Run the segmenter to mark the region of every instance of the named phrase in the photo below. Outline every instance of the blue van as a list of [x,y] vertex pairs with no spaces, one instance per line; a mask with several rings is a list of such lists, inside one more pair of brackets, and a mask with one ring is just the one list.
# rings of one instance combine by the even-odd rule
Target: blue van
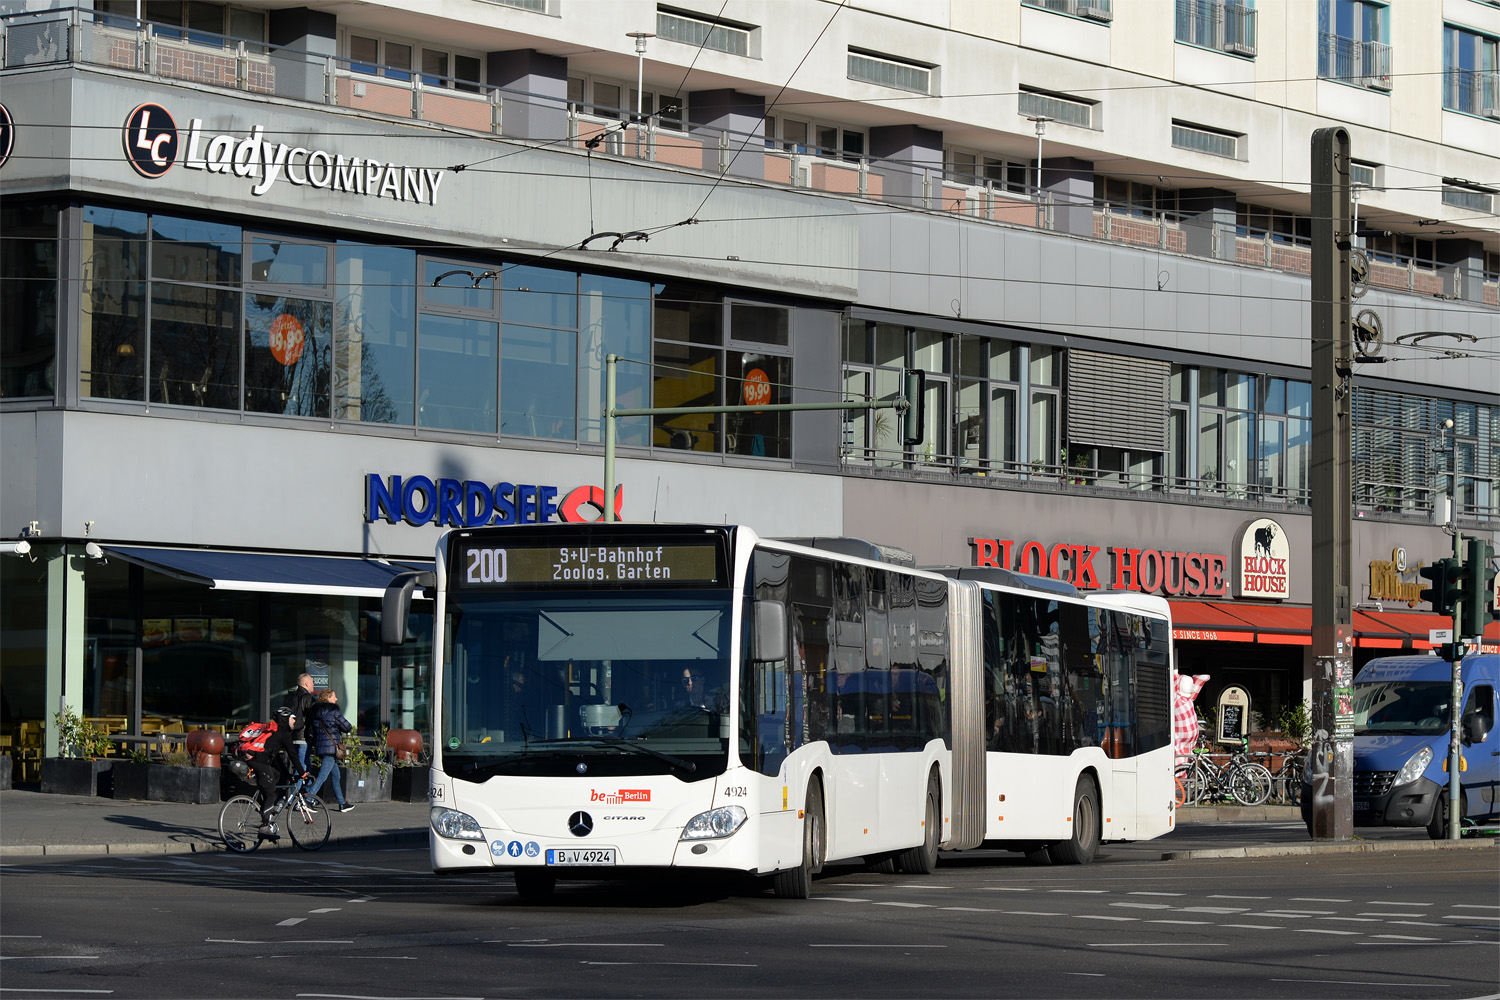
[[[1353,825],[1425,827],[1433,840],[1447,837],[1449,800],[1446,765],[1450,746],[1452,665],[1432,655],[1380,657],[1364,665],[1354,683]],[[1468,828],[1500,819],[1500,734],[1495,734],[1495,694],[1500,678],[1500,655],[1488,654],[1467,657],[1462,663],[1463,704],[1461,726],[1464,765],[1461,771],[1461,825]],[[1303,819],[1310,822],[1310,796],[1303,796]]]

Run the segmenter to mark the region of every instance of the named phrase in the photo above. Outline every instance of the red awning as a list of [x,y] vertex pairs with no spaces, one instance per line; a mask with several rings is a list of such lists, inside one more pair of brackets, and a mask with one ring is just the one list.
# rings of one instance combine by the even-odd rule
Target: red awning
[[[1312,610],[1305,606],[1171,600],[1175,640],[1255,642],[1269,644],[1311,645]],[[1451,628],[1451,618],[1421,612],[1357,610],[1353,616],[1353,636],[1357,647],[1397,650],[1425,650],[1433,647],[1428,637],[1430,629]],[[1484,633],[1483,652],[1500,652],[1500,622],[1490,622]]]

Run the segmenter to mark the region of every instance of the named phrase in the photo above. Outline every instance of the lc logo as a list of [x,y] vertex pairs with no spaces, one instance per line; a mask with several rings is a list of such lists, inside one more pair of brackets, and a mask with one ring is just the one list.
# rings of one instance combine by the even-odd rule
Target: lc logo
[[159,104],[147,103],[134,108],[126,118],[123,130],[124,153],[134,169],[143,176],[154,179],[163,176],[174,163],[178,149],[178,133],[171,115]]

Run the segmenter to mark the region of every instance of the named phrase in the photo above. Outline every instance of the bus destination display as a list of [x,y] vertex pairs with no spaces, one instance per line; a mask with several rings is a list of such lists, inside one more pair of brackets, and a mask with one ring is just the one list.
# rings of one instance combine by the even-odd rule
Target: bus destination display
[[718,547],[712,543],[672,544],[587,544],[552,546],[498,546],[476,543],[461,548],[455,582],[463,587],[576,585],[583,584],[718,584]]

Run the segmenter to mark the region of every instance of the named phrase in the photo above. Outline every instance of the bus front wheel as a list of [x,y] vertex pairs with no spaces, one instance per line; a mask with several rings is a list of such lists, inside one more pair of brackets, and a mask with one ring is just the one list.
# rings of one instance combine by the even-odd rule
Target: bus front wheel
[[1085,776],[1080,778],[1075,789],[1072,836],[1068,840],[1049,845],[1048,852],[1054,864],[1069,865],[1088,864],[1094,857],[1101,839],[1099,796],[1092,780]]
[[825,847],[822,790],[817,778],[809,783],[802,827],[802,850],[801,862],[794,868],[779,872],[774,877],[774,892],[780,898],[806,899],[810,897],[813,874],[821,870]]

